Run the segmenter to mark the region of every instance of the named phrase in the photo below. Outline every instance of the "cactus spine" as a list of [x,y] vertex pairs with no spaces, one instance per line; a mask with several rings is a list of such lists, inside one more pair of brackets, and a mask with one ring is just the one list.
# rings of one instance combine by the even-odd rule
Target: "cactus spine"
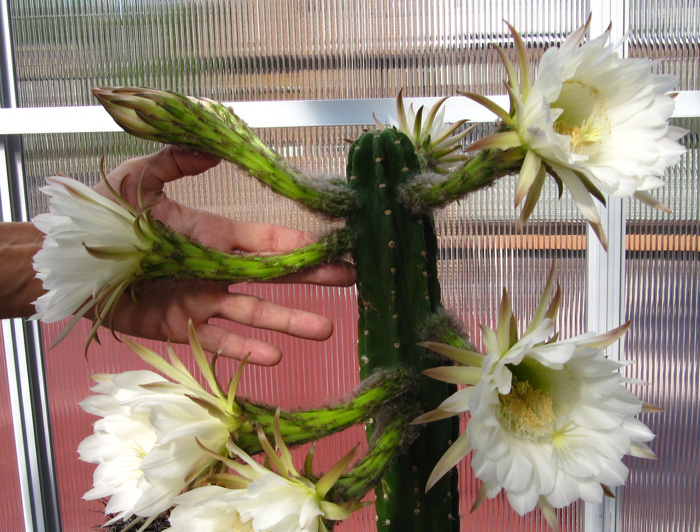
[[[440,288],[436,274],[437,242],[430,214],[410,212],[399,200],[401,189],[421,168],[410,138],[395,130],[387,130],[364,134],[350,149],[347,178],[358,199],[358,208],[347,223],[355,232],[354,257],[358,274],[359,303],[358,346],[362,379],[368,378],[375,369],[402,366],[418,372],[436,364],[434,360],[428,361],[420,343],[419,328],[440,307]],[[378,530],[395,531],[458,530],[458,497],[449,477],[444,479],[426,494],[425,489],[429,468],[424,465],[430,457],[440,458],[455,436],[456,427],[450,419],[432,425],[429,431],[412,434],[413,429],[405,425],[402,444],[405,448],[375,489]],[[426,410],[434,408],[450,394],[449,385],[422,377],[413,399]],[[380,430],[391,420],[378,418],[371,429]],[[404,400],[398,408],[409,408]],[[388,418],[397,416],[389,411]]]

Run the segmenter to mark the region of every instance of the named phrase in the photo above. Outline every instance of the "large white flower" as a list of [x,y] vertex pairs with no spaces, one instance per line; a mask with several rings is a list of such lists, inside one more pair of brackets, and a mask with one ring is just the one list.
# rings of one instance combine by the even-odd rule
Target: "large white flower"
[[672,96],[668,94],[678,80],[672,76],[651,74],[651,61],[639,58],[621,58],[609,40],[609,31],[597,38],[581,44],[588,27],[588,23],[572,34],[561,47],[547,49],[540,62],[536,80],[531,83],[526,49],[518,33],[510,27],[516,42],[521,78],[519,84],[514,69],[503,50],[497,48],[508,70],[511,111],[507,112],[484,98],[470,93],[465,94],[485,105],[503,119],[507,130],[478,141],[470,149],[496,147],[502,149],[520,147],[526,152],[516,189],[516,207],[527,197],[520,219],[521,225],[530,215],[539,197],[546,170],[566,186],[581,211],[605,245],[605,236],[591,196],[605,202],[603,193],[620,197],[634,196],[658,208],[663,208],[646,192],[664,185],[661,177],[668,166],[677,163],[684,150],[676,141],[685,134],[684,130],[668,125],[674,106]]
[[587,334],[564,340],[555,340],[553,319],[556,314],[559,300],[558,290],[551,305],[547,305],[552,294],[554,283],[552,274],[529,327],[520,338],[507,294],[503,298],[497,330],[482,327],[486,355],[433,344],[427,346],[454,358],[466,366],[436,368],[426,373],[438,379],[473,386],[458,391],[435,410],[417,418],[417,422],[431,421],[464,412],[471,414],[465,431],[437,464],[429,480],[429,488],[473,449],[472,466],[476,476],[483,481],[478,503],[485,497],[492,498],[504,489],[512,507],[521,515],[540,505],[551,525],[556,528],[556,519],[551,508],[565,507],[579,498],[592,503],[600,503],[608,488],[623,485],[629,469],[621,462],[626,454],[650,458],[655,456],[645,443],[654,438],[649,429],[634,417],[643,410],[642,402],[623,385],[627,381],[618,372],[626,364],[607,359],[602,351],[622,336],[628,327],[624,326],[603,335]]
[[253,532],[328,532],[324,520],[342,520],[348,517],[361,505],[352,500],[344,504],[339,504],[326,500],[326,496],[353,459],[356,449],[349,452],[319,479],[313,477],[310,470],[311,462],[307,458],[305,474],[300,474],[294,466],[291,455],[282,438],[279,427],[279,409],[274,419],[275,442],[280,455],[272,447],[260,426],[258,426],[258,436],[270,467],[262,465],[253,459],[230,439],[228,443],[228,450],[231,455],[239,458],[243,463],[228,459],[222,456],[217,457],[233,471],[234,475],[220,475],[218,480],[233,489],[225,494],[221,491],[217,496],[223,496],[235,509],[242,522],[250,522]]
[[215,407],[205,408],[193,396],[203,396],[201,388],[187,386],[169,381],[151,371],[131,371],[116,375],[97,375],[93,377],[97,383],[93,390],[99,394],[88,397],[80,404],[86,411],[102,418],[95,423],[94,433],[81,443],[78,450],[81,459],[98,465],[94,474],[94,487],[83,497],[88,500],[111,497],[104,512],[115,515],[111,522],[135,516],[152,518],[172,506],[173,499],[191,482],[216,462],[202,445],[219,452],[225,451],[226,442],[236,421],[233,416],[228,424],[224,413],[219,417],[212,415]]
[[32,317],[47,322],[54,322],[75,314],[73,320],[56,341],[60,341],[78,319],[94,308],[96,320],[90,336],[92,338],[113,304],[134,280],[147,250],[151,247],[156,238],[153,227],[148,218],[140,215],[115,194],[115,202],[99,194],[82,183],[63,176],[46,177],[48,184],[40,189],[50,197],[50,213],[41,214],[34,218],[33,224],[46,235],[41,250],[34,256],[34,267],[47,292],[35,301],[37,313]]
[[252,520],[243,520],[236,508],[236,501],[240,490],[233,490],[214,485],[196,488],[177,497],[174,502],[175,506],[169,516],[170,532],[190,532],[195,531],[218,532],[253,532]]
[[46,234],[41,250],[34,256],[34,267],[47,292],[34,302],[37,312],[32,318],[50,322],[74,316],[53,343],[59,343],[79,320],[91,310],[94,322],[86,343],[87,348],[105,319],[109,319],[120,297],[140,280],[151,278],[202,279],[235,282],[245,280],[266,280],[295,272],[319,263],[347,250],[349,233],[344,230],[333,232],[319,241],[283,254],[226,254],[204,246],[152,219],[150,213],[155,203],[143,204],[140,197],[138,209],[132,207],[104,181],[112,196],[112,201],[79,182],[66,177],[56,176],[47,178],[48,185],[40,189],[50,197],[50,212],[38,215],[34,220],[36,227]]

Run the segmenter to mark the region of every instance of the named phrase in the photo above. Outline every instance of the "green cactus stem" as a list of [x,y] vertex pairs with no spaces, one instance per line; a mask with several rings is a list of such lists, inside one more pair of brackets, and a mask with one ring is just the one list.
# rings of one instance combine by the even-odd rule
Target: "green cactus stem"
[[139,280],[156,277],[187,278],[232,282],[251,281],[265,281],[300,271],[338,257],[348,250],[352,241],[352,232],[347,230],[337,230],[316,242],[286,253],[266,255],[248,254],[227,254],[201,245],[180,234],[174,232],[159,222],[155,222],[159,227],[159,238],[141,261],[141,272],[138,276]]
[[[358,198],[358,208],[347,223],[355,232],[354,258],[358,274],[359,334],[358,352],[362,377],[366,378],[377,368],[408,367],[417,373],[436,365],[418,345],[422,326],[440,307],[440,288],[437,276],[437,242],[431,215],[412,212],[400,199],[402,189],[421,169],[413,145],[407,136],[395,130],[365,133],[350,148],[347,177]],[[423,430],[410,442],[401,442],[405,449],[392,463],[382,481],[375,489],[378,531],[445,531],[458,529],[458,496],[454,480],[447,476],[426,494],[425,487],[431,467],[447,449],[459,428],[452,419],[431,424],[430,430]],[[413,398],[426,411],[434,408],[451,394],[451,386],[422,376]]]
[[[287,445],[296,445],[319,439],[364,421],[389,402],[394,402],[408,392],[415,385],[408,373],[400,368],[388,371],[378,371],[369,379],[365,380],[356,392],[356,396],[339,404],[323,408],[296,412],[282,411],[279,418],[280,432]],[[254,424],[261,426],[266,435],[271,439],[274,435],[275,407],[238,400],[242,413],[251,420],[241,426],[238,432],[237,445],[250,454],[262,451],[256,431],[252,428]]]
[[187,145],[202,151],[216,155],[235,164],[280,194],[312,209],[333,217],[339,217],[348,213],[354,204],[352,196],[342,180],[330,181],[313,180],[304,176],[289,166],[286,161],[263,143],[248,126],[232,110],[220,103],[208,99],[184,96],[173,92],[144,88],[93,88],[92,92],[121,128],[134,136],[163,143]]
[[437,179],[432,175],[428,175],[425,179],[417,178],[407,183],[404,187],[402,197],[404,202],[415,211],[423,211],[433,208],[438,208],[461,198],[472,192],[491,185],[499,178],[518,171],[522,163],[522,155],[517,149],[504,152],[499,150],[481,151],[447,176],[441,176]]

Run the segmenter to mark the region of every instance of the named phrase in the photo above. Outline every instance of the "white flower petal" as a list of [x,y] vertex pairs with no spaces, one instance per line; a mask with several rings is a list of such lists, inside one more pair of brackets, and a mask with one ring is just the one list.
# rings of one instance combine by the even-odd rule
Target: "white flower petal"
[[[50,213],[38,215],[34,220],[35,226],[46,234],[42,248],[34,257],[34,267],[47,292],[36,301],[37,312],[32,318],[52,322],[71,316],[90,298],[106,287],[116,287],[136,274],[143,254],[141,250],[150,247],[151,242],[142,242],[134,229],[135,217],[132,212],[102,196],[83,184],[66,177],[54,176],[47,178],[48,185],[40,189],[49,196]],[[87,252],[85,245],[94,248],[108,248],[120,251],[114,255],[115,261],[94,257]]]
[[[93,477],[94,486],[84,497],[88,499],[111,497],[106,511],[119,514],[120,518],[128,518],[134,515],[148,517],[156,515],[172,506],[173,500],[187,485],[193,476],[209,467],[213,460],[196,442],[200,436],[215,448],[224,446],[229,434],[222,422],[212,416],[186,396],[187,388],[177,385],[167,387],[165,392],[148,390],[141,385],[166,382],[161,376],[149,371],[133,371],[115,375],[95,375],[97,383],[92,389],[99,394],[86,399],[81,404],[89,412],[102,417],[94,425],[95,433],[84,440],[78,448],[81,459],[98,464]],[[167,415],[178,416],[188,422],[185,427],[163,421]],[[179,430],[178,437],[168,439],[169,434],[160,429],[174,426]],[[152,418],[162,421],[160,428],[151,423]],[[160,440],[168,440],[166,444],[159,444]]]

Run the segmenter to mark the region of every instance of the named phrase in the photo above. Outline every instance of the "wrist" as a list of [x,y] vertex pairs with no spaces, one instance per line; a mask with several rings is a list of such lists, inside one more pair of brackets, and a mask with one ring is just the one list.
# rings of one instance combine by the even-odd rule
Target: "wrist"
[[24,318],[32,316],[35,312],[33,302],[44,293],[41,281],[35,278],[36,273],[33,268],[33,257],[42,246],[44,235],[31,222],[0,222],[0,319],[20,317]]

